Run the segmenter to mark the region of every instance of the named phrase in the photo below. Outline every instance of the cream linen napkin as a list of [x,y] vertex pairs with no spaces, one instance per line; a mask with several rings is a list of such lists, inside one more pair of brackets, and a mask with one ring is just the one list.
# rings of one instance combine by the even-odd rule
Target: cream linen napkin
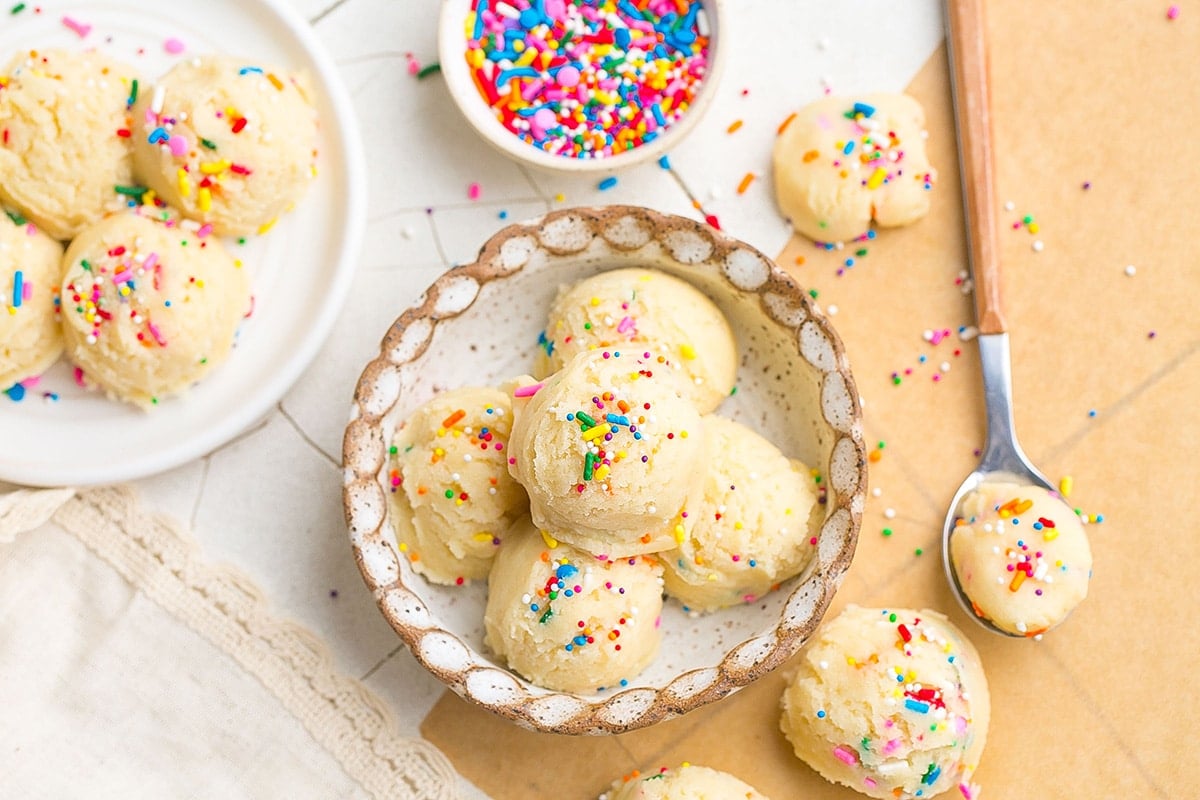
[[399,737],[384,705],[361,684],[336,672],[324,645],[303,628],[271,616],[261,595],[242,574],[203,562],[191,538],[162,520],[142,514],[130,490],[111,489],[20,491],[0,496],[0,798],[389,798],[393,800],[450,800],[459,780],[440,751],[424,740]]

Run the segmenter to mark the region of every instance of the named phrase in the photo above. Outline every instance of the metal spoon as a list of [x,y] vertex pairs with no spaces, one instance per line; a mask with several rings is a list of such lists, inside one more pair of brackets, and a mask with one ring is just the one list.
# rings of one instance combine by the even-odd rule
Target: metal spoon
[[961,586],[950,555],[950,540],[964,497],[985,482],[1003,481],[1055,490],[1045,476],[1031,464],[1018,443],[1014,429],[1009,344],[1001,302],[992,149],[984,0],[945,0],[947,35],[969,257],[974,286],[979,348],[986,412],[987,432],[984,451],[979,465],[962,483],[953,498],[944,523],[942,545],[944,568],[955,598],[969,616],[993,632],[1021,639],[1021,635],[1002,630],[977,612]]

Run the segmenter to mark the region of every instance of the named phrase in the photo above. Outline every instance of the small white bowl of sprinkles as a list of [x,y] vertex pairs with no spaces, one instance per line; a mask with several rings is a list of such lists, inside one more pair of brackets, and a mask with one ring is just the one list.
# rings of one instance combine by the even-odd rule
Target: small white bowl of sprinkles
[[718,35],[725,0],[443,0],[439,31],[440,66],[455,102],[473,128],[490,144],[518,162],[546,170],[562,172],[600,172],[616,170],[661,156],[680,141],[696,125],[712,98],[724,63]]

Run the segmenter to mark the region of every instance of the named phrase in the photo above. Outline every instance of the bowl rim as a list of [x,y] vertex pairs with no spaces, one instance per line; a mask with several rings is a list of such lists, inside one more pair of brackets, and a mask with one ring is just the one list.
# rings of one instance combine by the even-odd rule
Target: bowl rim
[[[635,206],[617,205],[560,209],[535,220],[506,226],[486,241],[475,261],[446,270],[389,328],[374,359],[366,365],[358,381],[343,441],[343,508],[355,560],[383,615],[421,665],[463,698],[530,729],[563,734],[619,733],[645,727],[711,703],[757,680],[786,662],[816,631],[851,562],[861,526],[867,483],[867,462],[860,403],[842,342],[807,292],[794,279],[756,249],[698,221]],[[797,357],[819,370],[821,415],[834,433],[829,450],[826,510],[812,564],[793,586],[778,618],[726,651],[719,663],[686,670],[661,687],[634,686],[609,694],[586,695],[545,690],[490,661],[435,620],[422,599],[420,589],[406,587],[397,547],[385,528],[391,507],[384,481],[390,443],[380,425],[402,399],[400,368],[425,354],[438,324],[471,309],[483,284],[518,273],[532,257],[515,264],[514,252],[532,242],[551,259],[581,255],[599,238],[615,249],[631,252],[681,233],[707,245],[710,255],[700,263],[718,267],[732,289],[758,295],[764,313],[796,334]],[[652,233],[637,247],[617,245],[611,237],[614,225],[646,225]],[[750,258],[767,270],[758,286],[739,286],[732,265]],[[421,643],[429,635],[438,646],[448,646],[470,662],[464,669],[430,657]],[[566,244],[547,242],[547,232],[564,225],[582,225],[591,236]],[[567,717],[546,720],[549,697],[566,697],[577,709]],[[504,686],[505,701],[489,702],[472,695],[471,685]],[[476,291],[461,308],[446,310],[442,293],[460,298],[473,281]],[[805,339],[816,333],[827,346],[820,355],[806,351]],[[785,308],[772,299],[782,291],[796,304]],[[632,720],[613,716],[631,706],[640,709]],[[831,420],[831,396],[841,402]]]
[[577,159],[549,154],[521,141],[495,120],[471,79],[462,52],[463,39],[462,26],[469,0],[442,0],[438,29],[438,52],[440,68],[456,108],[480,137],[496,150],[521,163],[544,171],[564,174],[594,174],[617,171],[660,157],[679,144],[698,123],[711,104],[723,73],[728,47],[722,47],[720,41],[725,19],[725,0],[702,0],[711,27],[708,70],[700,91],[683,117],[650,143],[619,154],[597,159]]

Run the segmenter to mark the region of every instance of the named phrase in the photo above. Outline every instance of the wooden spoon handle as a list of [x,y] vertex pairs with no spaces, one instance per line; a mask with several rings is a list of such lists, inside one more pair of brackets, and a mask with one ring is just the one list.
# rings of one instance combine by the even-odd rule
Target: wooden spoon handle
[[1002,298],[999,269],[997,210],[992,152],[989,73],[986,44],[985,0],[946,0],[945,7],[952,90],[955,113],[970,268],[973,276],[978,328],[982,334],[1004,333],[1007,326],[1002,313]]

